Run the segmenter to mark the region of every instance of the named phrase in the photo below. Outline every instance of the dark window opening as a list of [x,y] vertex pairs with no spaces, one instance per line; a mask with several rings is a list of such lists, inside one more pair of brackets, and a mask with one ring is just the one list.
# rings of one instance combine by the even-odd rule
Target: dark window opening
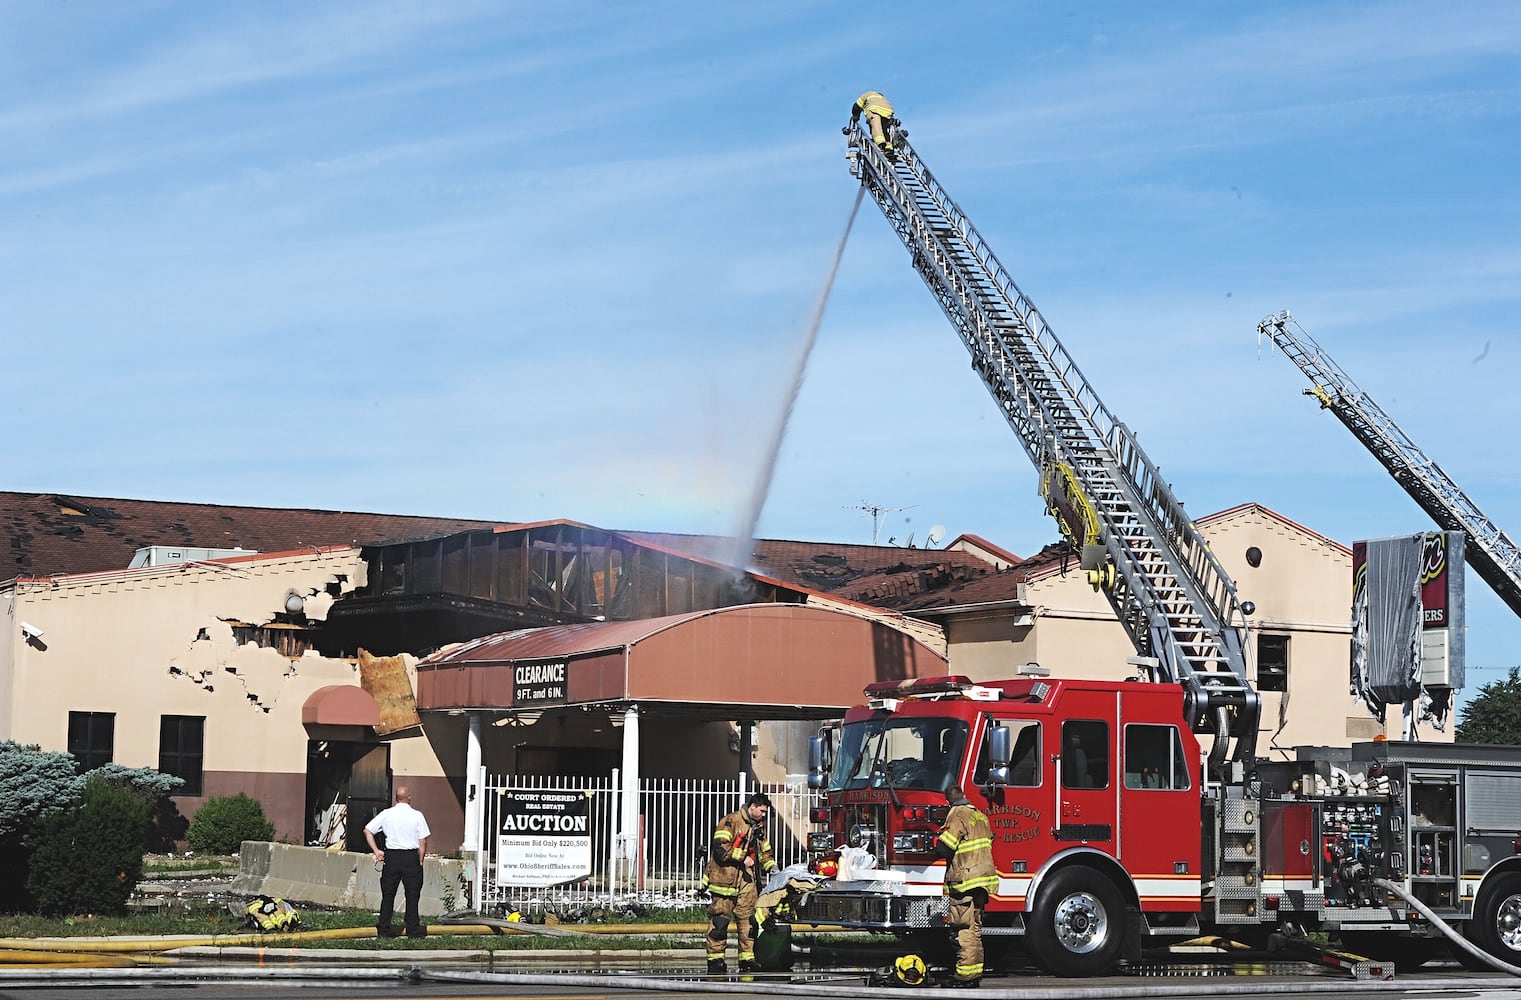
[[161,717],[160,741],[158,771],[185,779],[185,784],[175,791],[176,795],[198,796],[202,794],[202,770],[205,717],[165,715]]
[[1287,682],[1289,651],[1289,635],[1260,634],[1258,638],[1257,677],[1259,691],[1283,692],[1287,690]]
[[114,741],[114,713],[86,712],[69,712],[68,752],[75,758],[79,772],[83,773],[112,762]]

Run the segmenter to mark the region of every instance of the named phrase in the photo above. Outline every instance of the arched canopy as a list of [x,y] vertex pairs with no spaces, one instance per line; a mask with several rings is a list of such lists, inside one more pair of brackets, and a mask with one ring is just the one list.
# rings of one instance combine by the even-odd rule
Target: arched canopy
[[378,705],[372,696],[362,688],[355,685],[330,685],[314,691],[304,702],[302,710],[302,721],[304,725],[332,725],[377,727],[380,723],[380,713]]
[[879,620],[834,609],[788,604],[736,606],[652,619],[566,625],[497,634],[442,651],[424,659],[417,669],[420,710],[521,710],[614,703],[638,703],[643,714],[713,718],[798,719],[832,718],[861,701],[866,683],[947,674],[946,658],[911,636]]

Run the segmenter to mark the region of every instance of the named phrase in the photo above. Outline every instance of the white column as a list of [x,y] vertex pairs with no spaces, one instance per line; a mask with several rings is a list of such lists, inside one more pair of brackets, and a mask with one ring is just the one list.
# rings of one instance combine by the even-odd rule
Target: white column
[[639,714],[637,705],[630,704],[625,710],[623,719],[622,776],[622,813],[620,825],[620,841],[623,847],[622,857],[626,863],[625,871],[629,886],[637,885],[638,865],[641,847],[639,840],[639,795],[640,773],[639,750]]
[[755,722],[744,720],[739,722],[740,731],[739,762],[739,770],[740,776],[751,784],[755,784],[753,768]]
[[481,716],[479,712],[469,712],[468,717],[468,730],[465,775],[464,832],[460,851],[465,852],[479,851],[482,842],[481,832],[484,792],[481,782],[482,771]]

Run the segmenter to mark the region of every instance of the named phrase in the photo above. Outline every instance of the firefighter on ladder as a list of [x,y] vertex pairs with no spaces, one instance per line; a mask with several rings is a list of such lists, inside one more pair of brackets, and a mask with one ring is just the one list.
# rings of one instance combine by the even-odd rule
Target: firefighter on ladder
[[986,815],[970,803],[962,789],[952,784],[945,792],[947,802],[951,806],[935,844],[936,853],[946,859],[945,891],[950,898],[947,924],[954,932],[956,955],[953,979],[956,986],[977,986],[983,974],[984,960],[982,937],[983,914],[990,893],[998,888],[998,876],[991,849],[992,841],[990,824]]
[[712,838],[704,883],[711,895],[708,911],[709,927],[706,939],[707,971],[711,974],[726,974],[725,953],[728,927],[733,922],[736,932],[740,973],[754,972],[756,929],[754,923],[758,894],[757,880],[775,869],[776,861],[765,829],[772,802],[765,793],[756,791],[748,797],[743,808],[722,818]]
[[847,135],[857,123],[864,112],[874,144],[890,157],[895,155],[895,151],[885,131],[886,124],[894,120],[894,107],[880,92],[866,91],[852,104],[850,124],[841,131]]

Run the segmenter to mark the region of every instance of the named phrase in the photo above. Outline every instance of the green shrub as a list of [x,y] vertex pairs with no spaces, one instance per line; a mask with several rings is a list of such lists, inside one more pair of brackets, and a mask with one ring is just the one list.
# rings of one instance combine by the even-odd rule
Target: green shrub
[[267,818],[260,803],[242,792],[235,795],[209,799],[196,812],[187,831],[187,840],[192,850],[216,854],[230,854],[237,853],[243,840],[272,841],[274,828]]
[[34,745],[22,745],[10,740],[0,741],[0,837],[27,833],[41,816],[76,803],[82,793],[85,781],[78,773],[74,758],[68,754],[44,751]]
[[106,781],[87,781],[81,802],[75,807],[43,816],[26,838],[30,853],[25,886],[35,909],[44,915],[93,914],[122,914],[142,874],[144,840],[150,806],[132,791]]
[[145,835],[144,848],[149,853],[168,853],[175,849],[177,842],[185,838],[189,822],[179,811],[177,805],[169,796],[185,784],[185,779],[149,768],[128,768],[112,762],[90,771],[84,776],[91,781],[103,781],[129,790],[149,804],[149,820]]
[[74,758],[68,754],[43,751],[35,745],[23,745],[11,740],[0,741],[0,855],[12,860],[0,868],[0,912],[26,912],[31,906],[26,886],[27,850],[25,842],[41,818],[78,805],[85,781],[78,773]]

